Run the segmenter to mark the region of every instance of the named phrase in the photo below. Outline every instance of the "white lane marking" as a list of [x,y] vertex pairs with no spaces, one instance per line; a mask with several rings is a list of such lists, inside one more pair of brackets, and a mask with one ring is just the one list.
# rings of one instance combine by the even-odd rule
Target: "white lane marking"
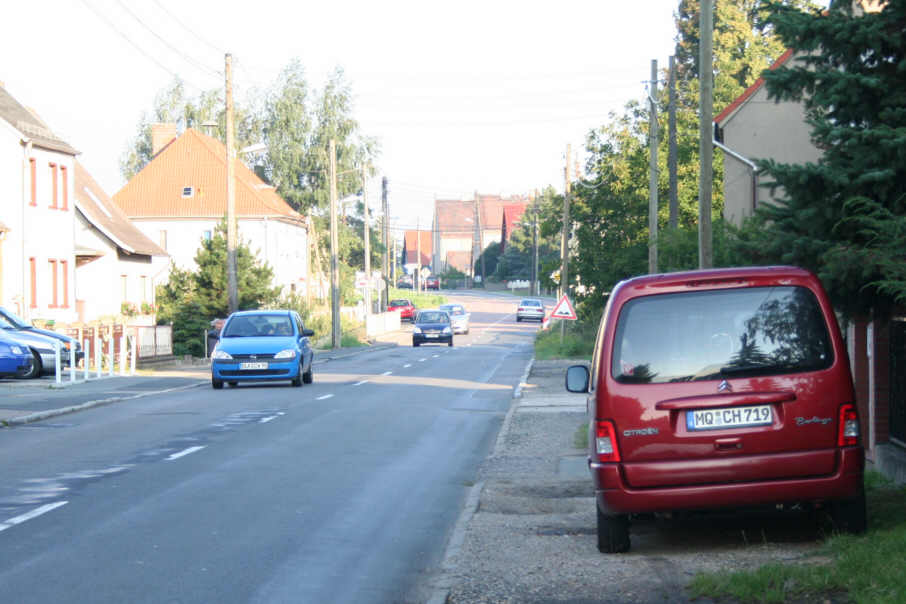
[[362,380],[358,382],[353,384],[353,386],[359,386],[365,384],[369,382],[369,380],[365,379],[367,380]]
[[438,358],[439,356],[439,354],[436,354],[432,355],[432,358]]
[[406,364],[405,363],[404,368],[408,368],[412,366],[412,364]]
[[175,460],[198,451],[206,447],[204,446],[194,446],[186,449],[177,453],[172,454],[165,460],[170,461]]
[[330,398],[334,396],[334,394],[328,394],[317,397],[316,401],[317,400],[325,400]]
[[273,415],[275,416],[270,416],[259,419],[259,423],[267,423],[279,417],[278,415]]
[[418,362],[424,362],[428,359],[426,358],[422,358],[418,359]]
[[392,374],[394,372],[390,371],[386,371],[381,374],[381,375],[386,376],[388,376]]
[[0,532],[16,525],[35,518],[62,506],[67,504],[69,501],[61,501],[50,504],[43,505],[27,513],[11,518],[0,524]]

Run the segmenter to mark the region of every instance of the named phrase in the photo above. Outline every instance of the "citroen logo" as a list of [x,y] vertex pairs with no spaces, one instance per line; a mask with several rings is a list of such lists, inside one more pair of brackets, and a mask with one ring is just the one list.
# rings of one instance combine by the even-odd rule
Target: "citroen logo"
[[717,389],[717,391],[722,393],[725,392],[732,392],[732,388],[729,383],[725,380],[722,380]]

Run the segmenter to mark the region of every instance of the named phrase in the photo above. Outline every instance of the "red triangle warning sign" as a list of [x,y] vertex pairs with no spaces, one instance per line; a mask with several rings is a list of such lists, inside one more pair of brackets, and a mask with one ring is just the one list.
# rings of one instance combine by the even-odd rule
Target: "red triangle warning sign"
[[551,314],[551,318],[570,320],[576,320],[577,317],[572,305],[565,293],[560,299]]

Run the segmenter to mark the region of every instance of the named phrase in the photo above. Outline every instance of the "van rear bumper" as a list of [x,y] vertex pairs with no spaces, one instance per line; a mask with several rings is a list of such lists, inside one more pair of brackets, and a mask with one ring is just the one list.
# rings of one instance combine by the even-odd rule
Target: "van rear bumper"
[[861,447],[848,447],[839,450],[836,471],[830,475],[802,478],[684,486],[633,488],[628,485],[621,473],[620,464],[588,462],[595,485],[598,505],[605,514],[635,513],[748,506],[790,502],[817,501],[848,498],[857,495],[863,484],[864,452]]

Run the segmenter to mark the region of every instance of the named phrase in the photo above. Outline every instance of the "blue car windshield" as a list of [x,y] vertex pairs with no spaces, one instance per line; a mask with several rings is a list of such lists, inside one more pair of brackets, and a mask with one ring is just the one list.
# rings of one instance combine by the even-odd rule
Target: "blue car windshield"
[[418,314],[417,323],[449,323],[449,315],[444,312],[423,312]]
[[232,318],[225,327],[221,337],[230,337],[293,336],[292,324],[289,317],[285,315],[247,315]]

